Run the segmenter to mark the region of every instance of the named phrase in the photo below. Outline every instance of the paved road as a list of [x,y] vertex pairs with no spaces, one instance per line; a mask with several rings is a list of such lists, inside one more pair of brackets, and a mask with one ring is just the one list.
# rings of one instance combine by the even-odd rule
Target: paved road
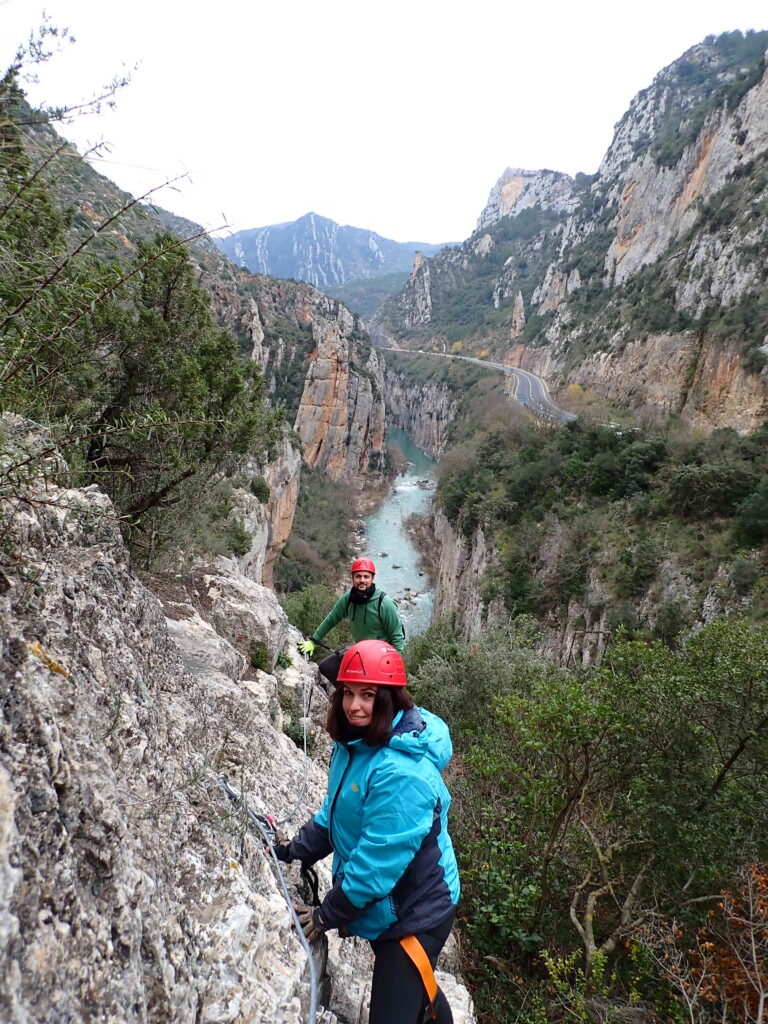
[[[497,369],[514,380],[514,387],[510,394],[522,405],[538,417],[555,422],[565,423],[575,419],[575,415],[560,408],[552,402],[547,386],[543,379],[527,371],[502,364],[472,357],[447,354],[443,357],[460,359],[486,367]],[[423,354],[443,355],[439,353],[423,353]]]

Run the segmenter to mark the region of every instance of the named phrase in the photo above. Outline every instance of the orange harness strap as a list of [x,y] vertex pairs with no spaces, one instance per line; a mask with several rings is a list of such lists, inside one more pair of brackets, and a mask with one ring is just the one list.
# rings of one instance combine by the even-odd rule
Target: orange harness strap
[[418,971],[420,975],[429,999],[429,1003],[432,1020],[437,1018],[435,1003],[438,988],[431,963],[423,947],[415,935],[406,935],[399,940],[402,947]]

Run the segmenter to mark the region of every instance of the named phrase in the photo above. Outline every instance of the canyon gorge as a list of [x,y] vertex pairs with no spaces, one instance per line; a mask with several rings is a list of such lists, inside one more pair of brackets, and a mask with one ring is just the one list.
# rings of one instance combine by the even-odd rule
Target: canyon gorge
[[[760,508],[734,550],[723,540],[747,498],[762,501],[763,426],[768,415],[768,76],[762,51],[737,53],[717,41],[698,44],[632,101],[595,176],[510,168],[498,179],[470,240],[414,259],[409,279],[368,320],[311,283],[248,272],[181,220],[149,208],[127,208],[124,228],[96,233],[99,259],[126,266],[138,245],[162,228],[185,238],[196,285],[205,290],[215,324],[234,338],[242,365],[256,371],[267,407],[283,414],[278,440],[232,464],[222,460],[200,488],[225,487],[219,514],[237,526],[234,545],[174,551],[154,570],[129,551],[130,530],[97,478],[83,482],[84,442],[67,463],[51,426],[9,409],[0,420],[2,559],[0,563],[0,1016],[10,1024],[75,1021],[305,1024],[310,1006],[309,973],[272,863],[243,809],[230,804],[219,781],[229,778],[257,814],[272,815],[292,834],[322,801],[330,747],[324,724],[329,698],[277,596],[280,557],[292,539],[302,488],[310,478],[344,497],[335,528],[350,546],[360,542],[360,519],[394,482],[386,432],[396,426],[438,464],[438,495],[422,525],[434,558],[434,614],[468,642],[522,614],[536,620],[537,650],[558,667],[598,665],[621,627],[656,629],[683,610],[680,627],[695,631],[724,615],[759,608],[765,589],[765,545]],[[330,934],[314,951],[321,1006],[316,1024],[366,1024],[371,970],[368,944]],[[582,415],[584,395],[600,410],[565,426],[537,419],[517,404],[509,379],[489,367],[436,358],[432,353],[469,355],[532,371],[547,382],[557,403]],[[90,168],[84,198],[69,155],[54,178],[59,205],[77,212],[64,226],[74,247],[84,226],[127,201]],[[437,970],[458,1024],[476,1022],[458,940],[450,941]],[[340,590],[347,566],[330,564],[305,540],[306,565]],[[59,146],[49,125],[23,131],[48,153]],[[694,492],[709,517],[701,527],[687,493]],[[540,502],[526,521],[526,501],[534,491]],[[287,878],[294,894],[302,883],[295,866]],[[677,465],[675,443],[694,453]],[[617,506],[602,518],[606,493]],[[577,497],[562,498],[561,479]]]

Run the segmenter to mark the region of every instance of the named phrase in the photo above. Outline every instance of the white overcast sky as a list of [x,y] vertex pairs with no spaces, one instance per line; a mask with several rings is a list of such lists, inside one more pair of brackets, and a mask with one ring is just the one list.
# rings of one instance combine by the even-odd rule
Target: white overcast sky
[[[735,29],[768,28],[766,0],[653,0],[625,5],[615,0],[524,1],[476,0],[454,5],[441,0],[216,0],[205,4],[186,0],[43,0],[52,24],[68,28],[78,40],[39,70],[39,84],[27,90],[35,101],[74,103],[129,66],[137,65],[113,112],[83,118],[61,131],[81,148],[105,140],[110,148],[93,166],[134,195],[181,174],[185,179],[155,195],[158,204],[212,229],[226,223],[234,230],[293,220],[310,211],[402,241],[458,241],[470,235],[495,181],[508,166],[594,173],[611,139],[613,126],[636,93],[649,84],[658,71],[708,34]],[[6,67],[16,47],[40,21],[43,7],[32,0],[0,0],[0,55]]]

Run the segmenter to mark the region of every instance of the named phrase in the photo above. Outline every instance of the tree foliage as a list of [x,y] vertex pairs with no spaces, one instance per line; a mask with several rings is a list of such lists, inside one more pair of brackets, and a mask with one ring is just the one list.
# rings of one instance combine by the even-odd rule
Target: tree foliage
[[482,992],[490,992],[499,977],[498,963],[506,973],[522,972],[528,986],[537,984],[544,950],[555,966],[561,957],[577,956],[586,984],[611,961],[617,972],[614,995],[621,994],[621,979],[630,969],[627,940],[652,920],[679,918],[695,924],[746,859],[765,857],[768,819],[768,750],[764,738],[768,717],[768,632],[737,620],[720,620],[700,631],[679,650],[622,639],[613,645],[603,666],[587,671],[559,670],[534,654],[528,626],[486,634],[471,643],[424,645],[410,678],[419,698],[446,717],[453,731],[461,767],[452,783],[455,801],[454,831],[461,856],[464,899],[460,916],[473,951],[473,975]]
[[[168,233],[139,246],[131,263],[107,263],[90,256],[90,244],[104,228],[118,222],[122,211],[116,211],[79,242],[68,242],[67,230],[72,212],[60,210],[55,201],[55,181],[46,184],[46,163],[35,165],[28,155],[21,123],[30,114],[17,81],[18,63],[0,81],[0,405],[0,411],[11,411],[40,423],[83,482],[96,481],[108,491],[133,543],[150,557],[162,543],[180,542],[179,523],[192,509],[220,499],[215,483],[247,457],[257,460],[268,456],[281,431],[281,413],[264,405],[261,374],[238,358],[234,339],[214,325],[207,297],[194,283],[194,270],[182,241]],[[0,486],[3,495],[17,495],[25,473],[35,473],[34,458],[7,462]]]

